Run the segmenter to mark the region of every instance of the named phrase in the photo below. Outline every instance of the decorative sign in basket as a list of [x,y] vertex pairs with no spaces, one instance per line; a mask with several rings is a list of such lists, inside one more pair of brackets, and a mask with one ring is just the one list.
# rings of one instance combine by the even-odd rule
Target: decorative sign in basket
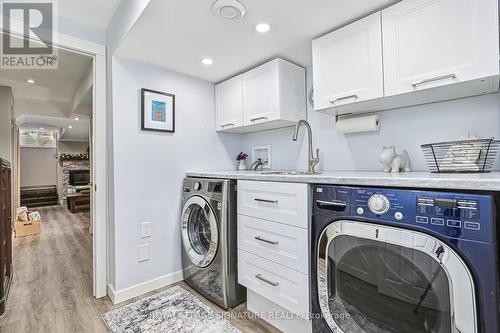
[[481,173],[490,172],[494,164],[496,156],[498,152],[500,141],[493,138],[489,139],[460,140],[454,141],[426,144],[420,146],[422,149],[430,170],[435,173]]

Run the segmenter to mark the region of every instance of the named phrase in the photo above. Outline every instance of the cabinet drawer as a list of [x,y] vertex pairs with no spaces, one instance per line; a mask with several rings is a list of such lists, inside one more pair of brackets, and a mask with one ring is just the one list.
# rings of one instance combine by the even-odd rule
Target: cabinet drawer
[[309,262],[308,257],[309,253],[308,240],[308,231],[309,230],[242,215],[238,215],[238,248],[272,261],[308,275],[309,269]]
[[290,311],[306,319],[310,309],[309,290],[309,275],[303,274],[288,268],[249,253],[243,250],[238,250],[238,282],[265,298]]
[[269,220],[303,228],[307,228],[309,219],[308,208],[309,204],[308,199],[308,184],[302,184],[285,183],[273,182],[245,181],[238,181],[238,214]]

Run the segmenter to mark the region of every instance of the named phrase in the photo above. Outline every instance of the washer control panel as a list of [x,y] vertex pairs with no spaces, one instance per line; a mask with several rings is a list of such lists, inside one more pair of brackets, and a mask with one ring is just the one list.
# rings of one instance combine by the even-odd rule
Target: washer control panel
[[[314,192],[315,200],[325,201],[334,200],[346,202],[346,210],[336,215],[349,216],[357,220],[378,221],[384,221],[397,226],[411,226],[415,229],[431,230],[447,237],[461,239],[489,242],[494,241],[495,231],[495,220],[494,197],[489,195],[411,190],[366,188],[326,185],[317,185]],[[333,214],[316,205],[315,204],[315,214]]]

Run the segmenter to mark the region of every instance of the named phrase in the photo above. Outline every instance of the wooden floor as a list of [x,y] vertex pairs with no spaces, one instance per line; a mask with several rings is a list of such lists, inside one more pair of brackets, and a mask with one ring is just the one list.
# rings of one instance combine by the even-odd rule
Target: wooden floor
[[[0,333],[32,333],[36,332],[51,333],[89,332],[96,333],[108,331],[101,318],[101,314],[116,308],[107,297],[99,300],[92,297],[92,239],[88,231],[89,221],[89,213],[71,214],[64,206],[39,208],[42,218],[42,235],[19,238],[15,240],[14,257],[14,277],[6,312],[0,319]],[[280,332],[260,319],[239,319],[243,313],[248,314],[244,305],[232,311],[239,316],[231,321],[245,333],[273,333]],[[206,300],[181,281],[180,285],[191,292],[217,311],[223,311]]]

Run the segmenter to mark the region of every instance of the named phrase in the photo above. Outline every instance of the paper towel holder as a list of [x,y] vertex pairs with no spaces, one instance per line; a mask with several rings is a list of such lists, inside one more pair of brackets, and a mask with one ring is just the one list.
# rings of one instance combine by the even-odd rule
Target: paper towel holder
[[370,132],[379,131],[379,127],[380,121],[378,112],[366,112],[368,113],[356,114],[351,114],[353,113],[338,115],[335,116],[335,128],[337,132],[345,134],[353,133]]
[[[335,121],[349,119],[358,118],[373,115],[378,115],[378,112],[368,112],[364,113],[350,113],[340,114],[335,115]],[[377,120],[377,125],[379,125],[380,121],[380,120],[381,119]]]

